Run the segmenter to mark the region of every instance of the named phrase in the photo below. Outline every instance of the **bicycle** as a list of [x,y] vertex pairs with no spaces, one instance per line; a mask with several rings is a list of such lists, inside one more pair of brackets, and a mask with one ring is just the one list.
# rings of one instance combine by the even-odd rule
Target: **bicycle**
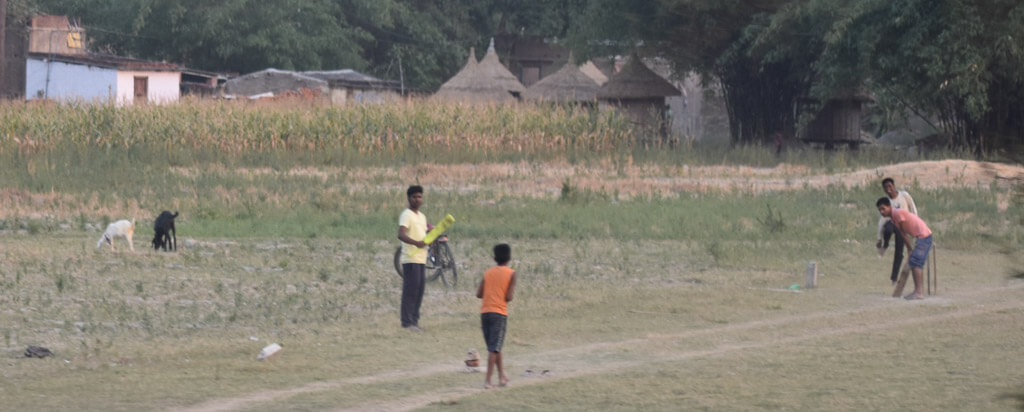
[[[427,276],[426,281],[431,282],[440,278],[445,286],[449,288],[454,288],[457,283],[458,277],[455,260],[448,244],[448,235],[443,235],[428,246],[428,254],[426,264],[426,268]],[[394,253],[394,266],[397,273],[400,277],[404,277],[400,257],[403,248],[400,245]]]

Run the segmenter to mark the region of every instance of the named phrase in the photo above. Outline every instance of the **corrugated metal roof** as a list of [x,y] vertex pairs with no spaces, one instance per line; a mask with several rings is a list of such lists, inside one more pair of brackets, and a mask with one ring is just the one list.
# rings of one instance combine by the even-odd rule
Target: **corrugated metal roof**
[[38,53],[29,53],[28,57],[32,59],[57,61],[66,63],[92,66],[123,70],[152,71],[183,71],[184,67],[174,63],[152,61],[119,56],[92,53],[81,55],[69,55]]
[[399,81],[389,80],[384,80],[350,69],[341,69],[343,70],[321,71],[304,71],[299,73],[303,75],[318,78],[327,81],[330,86],[335,87],[340,86],[345,87],[379,89],[401,89]]

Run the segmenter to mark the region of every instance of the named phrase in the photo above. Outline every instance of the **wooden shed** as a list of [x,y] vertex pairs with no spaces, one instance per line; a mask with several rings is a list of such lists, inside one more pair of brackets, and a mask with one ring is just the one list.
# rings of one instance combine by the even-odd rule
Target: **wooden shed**
[[554,42],[549,41],[541,36],[505,33],[496,35],[495,46],[504,60],[510,72],[516,75],[518,80],[526,87],[531,86],[540,80],[553,74],[559,70],[567,59],[570,53],[568,49]]
[[[848,145],[852,148],[856,148],[862,142],[861,135],[862,107],[864,103],[874,101],[865,90],[858,89],[840,93],[835,97],[827,101],[815,117],[804,129],[801,134],[801,139],[807,142],[823,144],[827,149],[837,145]],[[806,99],[803,104],[818,104],[815,100]]]
[[628,60],[619,72],[613,75],[597,92],[597,98],[602,102],[624,111],[635,125],[649,131],[653,131],[661,136],[666,136],[668,127],[666,116],[666,97],[682,95],[677,88],[645,66],[639,57],[634,54]]

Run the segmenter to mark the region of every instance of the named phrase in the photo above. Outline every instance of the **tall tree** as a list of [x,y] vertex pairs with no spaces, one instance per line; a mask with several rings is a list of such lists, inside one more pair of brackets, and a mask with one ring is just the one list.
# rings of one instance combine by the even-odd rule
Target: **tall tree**
[[462,66],[470,46],[485,47],[489,38],[503,29],[548,37],[563,37],[567,31],[571,17],[579,14],[587,0],[525,0],[514,2],[503,0],[275,0],[260,2],[253,0],[223,0],[214,2],[199,0],[18,0],[34,2],[42,12],[80,17],[87,29],[93,48],[137,57],[168,60],[207,70],[247,72],[270,67],[300,70],[354,68],[392,79],[402,77],[410,88],[431,92]]
[[664,0],[653,2],[629,0],[592,0],[585,13],[572,32],[570,43],[583,57],[626,53],[635,50],[646,56],[661,56],[671,63],[676,73],[696,72],[708,80],[716,79],[721,82],[728,110],[733,141],[739,143],[763,141],[774,132],[792,132],[793,112],[802,78],[792,71],[794,63],[783,59],[768,59],[751,49],[758,27],[765,24],[772,13],[790,1],[786,0]]
[[1024,143],[1022,128],[1024,119],[1024,48],[1019,40],[1024,33],[1024,3],[1010,0],[862,0],[851,2],[832,0],[812,0],[786,9],[773,16],[772,29],[764,31],[759,41],[772,50],[781,51],[787,49],[779,34],[796,28],[816,40],[813,47],[802,47],[801,53],[811,58],[807,75],[813,79],[811,93],[820,96],[858,84],[869,85],[883,103],[941,120],[939,126],[947,132],[950,146],[967,148],[979,153],[1015,142]]
[[40,0],[42,8],[51,12],[81,17],[94,48],[147,58],[172,60],[202,69],[248,71],[271,67],[286,69],[319,69],[339,66],[362,68],[367,64],[362,57],[363,46],[369,39],[367,33],[344,20],[342,10],[360,10],[353,5],[325,0],[303,0],[262,2],[253,0],[228,0],[213,2],[198,0]]

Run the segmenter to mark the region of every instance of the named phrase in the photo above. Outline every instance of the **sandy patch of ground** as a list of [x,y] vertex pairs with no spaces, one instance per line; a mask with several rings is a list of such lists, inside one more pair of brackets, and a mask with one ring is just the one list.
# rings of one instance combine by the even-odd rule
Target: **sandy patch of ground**
[[631,166],[622,169],[551,164],[536,168],[523,164],[451,165],[424,165],[407,168],[400,173],[407,179],[418,179],[421,183],[445,190],[462,191],[490,190],[511,195],[535,197],[550,197],[559,195],[565,181],[579,190],[588,190],[630,197],[638,195],[658,195],[664,197],[675,197],[685,193],[716,191],[728,193],[760,193],[840,187],[876,186],[883,177],[892,177],[902,186],[916,185],[923,188],[970,187],[988,188],[993,184],[1004,188],[1024,179],[1024,167],[1004,164],[958,160],[945,160],[896,164],[875,168],[829,174],[819,173],[804,166],[783,164],[773,168],[757,168],[742,166],[655,167]]
[[[516,197],[557,197],[566,183],[577,189],[619,195],[622,199],[641,195],[675,197],[687,193],[715,191],[729,193],[761,193],[808,189],[847,188],[878,185],[882,178],[891,177],[897,180],[899,186],[916,186],[927,189],[958,187],[988,188],[992,185],[1005,188],[1024,181],[1024,166],[963,160],[943,160],[903,163],[845,172],[823,173],[805,166],[784,164],[771,168],[759,168],[744,166],[712,166],[612,165],[583,166],[560,162],[533,164],[529,162],[469,164],[424,164],[394,168],[367,167],[354,169],[332,168],[315,169],[303,168],[279,172],[288,176],[305,176],[324,181],[333,177],[345,182],[349,190],[368,191],[393,191],[404,189],[405,182],[416,181],[432,189],[458,193],[486,192]],[[270,170],[222,169],[211,172],[257,175],[273,174]],[[186,169],[175,169],[171,171],[187,176],[195,173]]]

